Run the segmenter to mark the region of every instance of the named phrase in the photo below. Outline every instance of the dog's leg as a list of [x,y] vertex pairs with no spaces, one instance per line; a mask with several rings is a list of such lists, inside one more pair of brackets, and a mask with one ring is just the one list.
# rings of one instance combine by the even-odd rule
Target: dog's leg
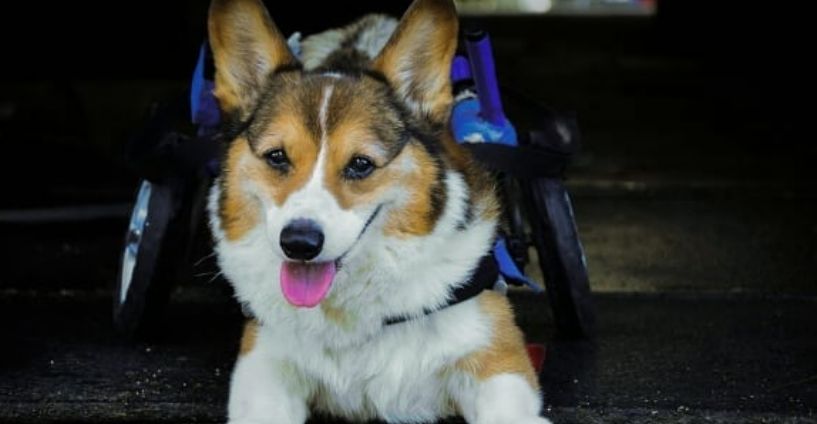
[[460,409],[469,424],[549,424],[550,421],[538,415],[541,408],[541,398],[539,393],[523,376],[515,374],[498,374],[475,384],[469,398],[460,399]]
[[461,413],[469,424],[546,424],[550,421],[538,416],[542,403],[536,374],[526,350],[523,335],[515,323],[510,304],[505,296],[492,292],[484,292],[479,299],[482,312],[491,320],[491,342],[482,349],[463,358],[456,365],[461,373],[458,379],[451,380],[450,390],[458,404]]
[[287,368],[286,363],[270,355],[263,346],[263,340],[257,340],[258,325],[251,320],[245,328],[241,346],[241,352],[232,375],[228,408],[229,424],[304,424],[308,416],[307,403],[308,389],[293,375],[293,371]]

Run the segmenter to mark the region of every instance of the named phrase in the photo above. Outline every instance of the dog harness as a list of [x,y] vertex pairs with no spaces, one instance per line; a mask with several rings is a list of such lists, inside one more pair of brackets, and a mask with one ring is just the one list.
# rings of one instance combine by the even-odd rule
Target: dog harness
[[416,315],[398,316],[386,318],[383,322],[384,326],[388,326],[403,323],[414,319],[423,317],[439,311],[451,306],[464,302],[477,296],[485,290],[493,289],[499,279],[500,273],[499,267],[493,253],[492,252],[482,257],[476,269],[464,283],[458,286],[451,294],[447,302],[443,305],[434,309],[425,309],[421,315]]
[[[429,315],[473,298],[480,294],[485,290],[489,290],[494,289],[499,280],[500,274],[499,266],[493,252],[482,257],[476,269],[467,280],[453,291],[445,304],[434,309],[425,309],[422,314],[416,315],[408,315],[389,317],[383,320],[383,326],[389,326],[402,323]],[[248,304],[241,302],[241,309],[242,313],[247,319],[255,317]]]

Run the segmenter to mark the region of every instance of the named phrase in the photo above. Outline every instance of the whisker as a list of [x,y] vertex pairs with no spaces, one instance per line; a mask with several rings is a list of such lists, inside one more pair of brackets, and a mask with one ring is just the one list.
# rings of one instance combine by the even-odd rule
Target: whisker
[[209,254],[206,255],[194,263],[193,267],[201,265],[205,260],[212,257],[216,255],[216,252],[214,251]]
[[218,278],[222,275],[222,272],[220,271],[216,273],[215,274],[212,279],[209,280],[207,284],[212,283]]

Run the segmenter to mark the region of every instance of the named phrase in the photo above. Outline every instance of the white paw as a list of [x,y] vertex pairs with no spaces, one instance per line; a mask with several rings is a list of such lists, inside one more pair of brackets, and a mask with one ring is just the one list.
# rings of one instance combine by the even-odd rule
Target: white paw
[[226,424],[267,424],[266,422],[253,420],[231,420]]
[[530,417],[532,418],[527,418],[522,421],[521,421],[517,424],[551,424],[553,423],[549,420],[545,418],[541,417]]
[[522,376],[513,374],[499,374],[481,382],[478,391],[474,404],[475,414],[470,416],[474,417],[476,424],[551,424],[550,420],[537,416],[541,408],[541,400],[540,395]]
[[523,418],[515,417],[517,418],[503,419],[495,419],[488,421],[482,420],[478,420],[476,424],[553,424],[550,420],[540,417],[527,417]]

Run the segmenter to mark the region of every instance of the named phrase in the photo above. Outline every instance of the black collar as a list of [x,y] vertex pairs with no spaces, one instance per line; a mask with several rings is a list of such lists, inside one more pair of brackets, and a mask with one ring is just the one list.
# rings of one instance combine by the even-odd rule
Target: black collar
[[399,316],[386,318],[382,323],[386,326],[402,323],[419,317],[428,315],[446,308],[463,302],[475,297],[487,289],[492,289],[496,283],[499,277],[499,269],[496,261],[493,252],[488,252],[480,261],[477,267],[467,281],[457,287],[451,294],[447,303],[435,309],[425,309],[422,315],[408,316]]

